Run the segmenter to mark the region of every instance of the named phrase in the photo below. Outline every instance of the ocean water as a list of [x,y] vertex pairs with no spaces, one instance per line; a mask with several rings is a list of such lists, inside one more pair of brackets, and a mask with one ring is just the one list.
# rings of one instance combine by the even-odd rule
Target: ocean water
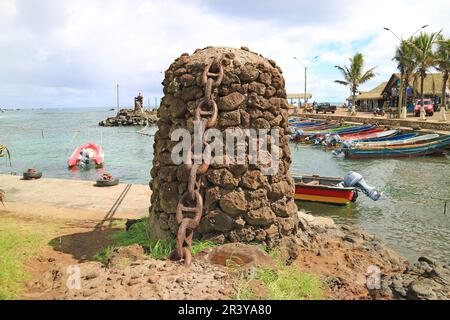
[[[344,176],[349,170],[361,173],[369,185],[375,186],[384,193],[382,199],[375,203],[361,194],[356,203],[343,207],[328,205],[299,202],[298,206],[313,214],[332,217],[335,221],[356,224],[381,238],[400,253],[411,260],[415,260],[420,256],[427,256],[443,262],[450,262],[450,202],[446,214],[444,210],[444,199],[450,200],[450,156],[446,156],[400,159],[358,160],[332,158],[331,153],[312,146],[302,145],[298,146],[292,145],[293,162],[291,169],[294,174],[318,174],[326,176]],[[96,170],[71,172],[67,169],[66,161],[76,147],[88,142],[100,143],[105,151],[105,165],[103,170],[111,173],[124,182],[142,184],[148,184],[153,156],[153,138],[135,133],[141,128],[127,127],[101,128],[97,125],[99,121],[115,114],[105,109],[57,109],[13,111],[0,113],[0,143],[8,147],[12,153],[12,168],[8,165],[5,159],[0,158],[0,173],[14,172],[20,175],[24,169],[34,166],[41,170],[45,177],[71,179],[95,180],[102,171]],[[156,133],[155,126],[145,129],[149,135]]]

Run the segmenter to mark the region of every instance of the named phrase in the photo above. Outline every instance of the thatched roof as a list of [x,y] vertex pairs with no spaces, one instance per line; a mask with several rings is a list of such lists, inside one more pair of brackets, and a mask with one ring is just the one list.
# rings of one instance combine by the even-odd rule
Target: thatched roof
[[[383,98],[383,91],[386,86],[388,82],[383,82],[373,89],[369,91],[360,93],[360,94],[356,96],[356,100],[378,100]],[[347,100],[351,100],[353,96],[351,96],[347,98]]]
[[[288,94],[288,99],[305,99],[305,94],[303,93],[296,93],[292,94]],[[307,99],[311,99],[312,98],[312,94],[308,93],[307,92],[306,97]]]
[[[424,95],[429,96],[437,95],[440,96],[442,88],[443,82],[443,77],[442,73],[428,73],[424,80]],[[409,77],[409,85],[413,87],[416,95],[420,92],[420,77],[413,75]],[[383,92],[389,93],[390,90],[400,78],[400,73],[394,73],[389,80]],[[447,83],[447,88],[450,88],[450,80]]]

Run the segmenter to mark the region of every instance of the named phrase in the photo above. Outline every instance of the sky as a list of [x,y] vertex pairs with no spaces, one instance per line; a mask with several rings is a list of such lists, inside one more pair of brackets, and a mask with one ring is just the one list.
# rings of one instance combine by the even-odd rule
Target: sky
[[442,30],[445,37],[450,35],[450,7],[447,0],[369,0],[328,0],[323,1],[301,0],[238,0],[189,0],[74,0],[70,1],[52,0],[0,0],[0,107],[38,108],[43,107],[114,107],[116,82],[120,83],[122,105],[133,105],[133,97],[141,90],[152,107],[162,95],[163,72],[182,53],[193,53],[195,49],[210,46],[246,47],[276,61],[283,70],[288,93],[304,92],[304,70],[301,62],[308,63],[314,56],[320,56],[308,69],[308,92],[313,93],[313,100],[339,102],[344,101],[349,94],[348,88],[333,82],[342,77],[333,66],[345,64],[357,52],[363,53],[367,67],[376,67],[377,77],[361,87],[362,91],[371,89],[381,82],[386,81],[396,68],[392,58],[399,39],[382,28],[389,27],[400,37],[406,38],[423,25],[428,24],[427,32]]

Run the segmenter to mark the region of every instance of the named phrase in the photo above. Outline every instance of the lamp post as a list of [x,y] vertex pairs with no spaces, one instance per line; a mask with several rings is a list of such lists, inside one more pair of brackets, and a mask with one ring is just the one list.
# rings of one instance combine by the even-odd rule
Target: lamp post
[[[399,118],[406,119],[406,113],[407,115],[406,109],[406,105],[407,104],[403,105],[403,95],[404,87],[403,89],[404,81],[403,83],[403,78],[401,75],[400,80],[400,86],[399,99],[398,104]],[[384,27],[383,29],[390,32],[400,41],[400,45],[405,41],[400,37],[388,27]],[[411,38],[421,30],[429,26],[427,25],[423,25],[423,26],[416,30],[409,38]],[[423,100],[422,102],[421,113],[421,117],[425,118],[425,116],[423,112]]]
[[307,99],[307,70],[310,65],[317,59],[319,58],[319,56],[315,56],[308,64],[304,65],[297,57],[293,57],[293,59],[294,59],[300,63],[304,68],[304,106],[306,109]]

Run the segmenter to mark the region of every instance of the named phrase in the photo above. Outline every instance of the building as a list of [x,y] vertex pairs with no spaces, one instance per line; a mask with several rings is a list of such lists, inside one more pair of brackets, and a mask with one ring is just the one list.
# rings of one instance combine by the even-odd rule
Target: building
[[[382,83],[370,91],[362,92],[356,96],[356,105],[358,111],[371,111],[378,107],[389,108],[387,107],[396,108],[398,105],[398,101],[400,82],[400,73],[393,73],[388,81]],[[428,73],[424,81],[424,97],[436,101],[440,104],[443,81],[442,73]],[[413,102],[420,97],[420,78],[416,73],[415,75],[410,76],[406,84],[408,87],[404,89],[408,96],[407,104],[415,103]],[[447,83],[447,96],[450,96],[450,80]],[[353,100],[351,96],[346,99],[350,102]]]
[[[292,94],[288,94],[288,98],[290,109],[290,113],[294,113],[296,111],[298,112],[302,105],[301,100],[305,100],[305,94],[303,93],[294,93]],[[308,93],[306,95],[306,99],[308,100],[312,98],[312,94]],[[299,108],[296,110],[294,109]]]
[[[371,111],[376,108],[380,108],[383,106],[385,99],[383,96],[383,92],[388,82],[384,82],[371,90],[366,92],[362,92],[356,96],[356,107],[358,111]],[[352,101],[352,95],[346,99],[350,102]]]

